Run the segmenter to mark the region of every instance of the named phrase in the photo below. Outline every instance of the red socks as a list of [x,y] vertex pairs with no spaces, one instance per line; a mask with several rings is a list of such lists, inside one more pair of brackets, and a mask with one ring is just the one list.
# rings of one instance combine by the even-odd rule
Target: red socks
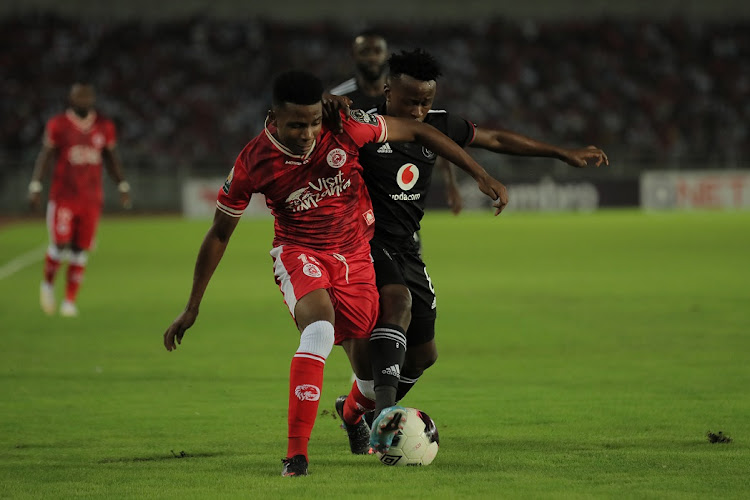
[[287,457],[298,455],[308,456],[308,444],[313,426],[316,418],[322,389],[325,358],[316,354],[301,352],[297,352],[292,360],[290,372],[290,386],[288,416],[288,444]]
[[80,285],[83,279],[83,275],[85,270],[85,266],[78,264],[70,263],[68,267],[67,274],[66,297],[66,301],[75,302]]
[[57,272],[60,266],[61,261],[57,259],[53,259],[47,251],[45,256],[44,277],[45,281],[50,284],[53,283]]
[[343,414],[344,420],[347,424],[356,424],[361,419],[363,414],[367,412],[375,409],[375,402],[362,394],[356,381],[352,384],[352,388],[345,402]]

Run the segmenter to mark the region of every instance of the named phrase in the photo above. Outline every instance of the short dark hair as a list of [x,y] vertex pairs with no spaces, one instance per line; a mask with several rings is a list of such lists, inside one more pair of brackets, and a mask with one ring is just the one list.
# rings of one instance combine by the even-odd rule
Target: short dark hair
[[287,103],[303,105],[310,105],[321,101],[324,89],[322,81],[317,77],[311,73],[304,71],[296,70],[292,70],[280,74],[273,80],[273,106],[280,106]]
[[402,50],[399,54],[393,53],[388,61],[391,77],[397,77],[403,74],[410,76],[418,80],[425,81],[436,80],[442,73],[440,66],[436,59],[423,49],[418,48],[412,51],[406,51]]

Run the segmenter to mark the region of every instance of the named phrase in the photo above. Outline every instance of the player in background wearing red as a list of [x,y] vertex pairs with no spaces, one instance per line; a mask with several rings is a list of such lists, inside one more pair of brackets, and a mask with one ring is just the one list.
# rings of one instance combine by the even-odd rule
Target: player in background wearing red
[[271,253],[275,278],[300,334],[299,346],[292,359],[290,370],[287,455],[283,462],[282,476],[300,476],[308,473],[308,444],[319,405],[325,363],[334,345],[343,346],[357,377],[346,404],[348,414],[356,413],[364,432],[364,446],[368,444],[369,432],[361,414],[375,406],[372,371],[369,355],[369,338],[378,316],[378,297],[369,245],[374,223],[371,201],[365,188],[358,159],[359,148],[366,144],[390,140],[417,141],[449,158],[475,178],[480,189],[494,200],[498,214],[508,202],[505,187],[490,176],[462,149],[432,127],[413,120],[374,116],[355,109],[341,120],[339,134],[323,124],[322,81],[307,72],[291,71],[278,76],[273,83],[273,102],[264,131],[248,143],[238,157],[223,187],[219,190],[214,220],[201,245],[195,266],[192,287],[186,308],[164,332],[164,345],[168,351],[174,350],[197,318],[202,297],[236,226],[253,193],[263,193],[274,217],[274,238]]
[[[354,61],[355,76],[332,88],[329,92],[333,95],[344,96],[352,100],[352,107],[372,112],[385,101],[384,90],[388,74],[388,59],[389,55],[387,41],[381,33],[373,30],[367,30],[362,32],[354,38],[351,48],[351,54]],[[434,166],[442,172],[446,190],[445,194],[448,204],[454,214],[459,214],[462,209],[462,200],[453,167],[443,157],[438,157]],[[418,239],[419,235],[417,231],[414,236]]]
[[41,206],[42,181],[46,176],[50,163],[55,162],[47,209],[47,223],[50,239],[50,244],[45,255],[44,278],[40,287],[40,305],[44,312],[50,315],[56,312],[56,301],[54,291],[54,281],[65,251],[69,250],[69,260],[65,298],[60,307],[60,315],[68,317],[78,316],[76,299],[84,274],[90,249],[95,236],[101,212],[103,198],[102,181],[102,165],[106,166],[108,172],[117,184],[123,207],[130,208],[129,184],[125,181],[116,147],[116,131],[112,121],[101,116],[94,109],[96,95],[92,85],[78,82],[72,85],[69,96],[69,108],[64,112],[53,117],[47,122],[42,148],[37,158],[29,187],[29,198],[32,209],[39,210]]

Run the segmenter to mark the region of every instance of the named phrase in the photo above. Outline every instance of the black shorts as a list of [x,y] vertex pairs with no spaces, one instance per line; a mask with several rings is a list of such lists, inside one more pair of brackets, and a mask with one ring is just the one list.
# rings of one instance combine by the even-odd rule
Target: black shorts
[[435,291],[425,265],[421,259],[419,246],[411,244],[400,247],[383,243],[382,240],[374,239],[370,242],[376,277],[376,282],[378,289],[389,284],[398,284],[406,286],[410,291],[412,298],[412,319],[407,334],[407,345],[419,345],[428,342],[434,338],[434,327],[436,315],[436,300]]

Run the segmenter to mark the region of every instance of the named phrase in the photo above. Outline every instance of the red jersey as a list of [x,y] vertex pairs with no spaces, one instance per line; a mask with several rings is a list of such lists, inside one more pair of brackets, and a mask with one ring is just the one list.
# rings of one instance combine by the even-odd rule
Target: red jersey
[[362,168],[358,160],[359,148],[367,143],[387,141],[387,130],[384,118],[353,109],[350,120],[343,120],[343,133],[336,135],[324,126],[310,151],[304,155],[295,155],[273,136],[274,128],[268,127],[243,148],[218,196],[217,207],[229,216],[240,217],[248,204],[253,193],[264,193],[267,204],[275,218],[275,236],[273,245],[293,244],[325,252],[339,252],[368,243],[373,233],[374,216],[370,199],[361,176]]
[[56,148],[58,154],[53,174],[49,199],[55,201],[73,201],[101,205],[103,197],[102,182],[102,149],[107,148],[112,149],[116,143],[116,134],[113,122],[92,112],[84,119],[77,116],[71,109],[52,118],[47,122],[44,139],[45,144]]

